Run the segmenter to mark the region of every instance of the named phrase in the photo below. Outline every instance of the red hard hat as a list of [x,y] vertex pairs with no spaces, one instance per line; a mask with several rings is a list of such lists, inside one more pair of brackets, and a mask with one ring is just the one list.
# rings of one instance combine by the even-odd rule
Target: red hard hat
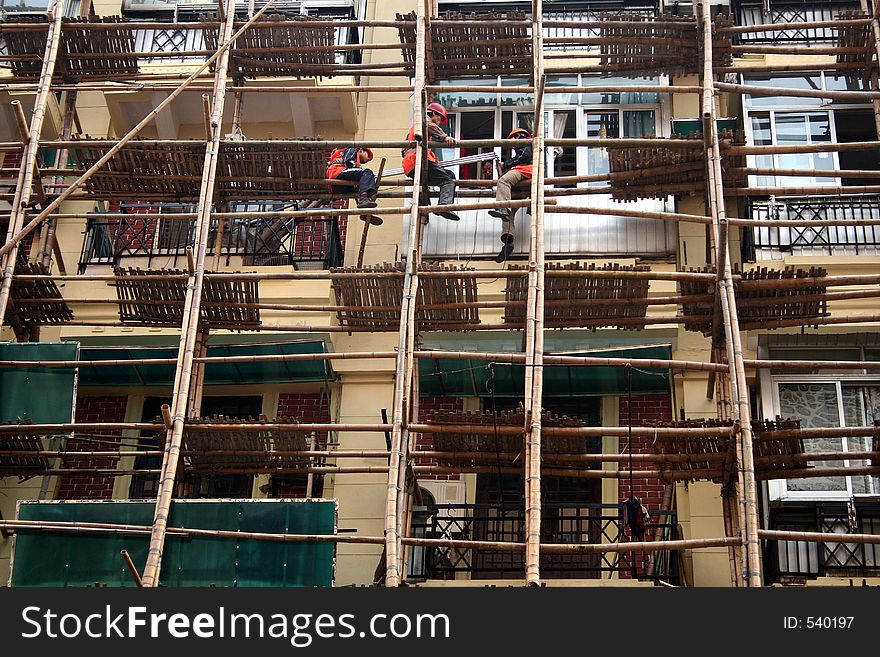
[[368,161],[370,161],[374,158],[373,153],[371,149],[367,147],[359,147],[358,150],[363,150],[367,153],[369,158]]
[[426,108],[426,111],[433,111],[439,114],[442,118],[441,123],[446,124],[448,121],[448,117],[446,109],[443,105],[435,102],[429,103]]
[[531,138],[529,131],[523,128],[515,128],[508,134],[507,139],[511,139],[515,137],[513,136],[519,134],[524,134],[527,138]]

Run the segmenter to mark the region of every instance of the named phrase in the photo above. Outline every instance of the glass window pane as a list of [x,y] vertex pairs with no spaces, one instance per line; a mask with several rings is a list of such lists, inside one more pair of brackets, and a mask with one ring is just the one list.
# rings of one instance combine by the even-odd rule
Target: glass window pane
[[623,111],[623,136],[631,138],[655,137],[655,124],[654,111],[650,110],[643,110],[639,111]]
[[[830,383],[780,383],[778,387],[780,407],[780,412],[783,418],[795,418],[800,420],[802,428],[840,427],[836,384]],[[816,477],[812,478],[786,480],[788,491],[846,491],[846,477]],[[838,438],[804,440],[805,452],[841,451],[843,447],[842,439]],[[811,462],[811,465],[819,466],[826,465],[821,462]],[[840,465],[832,463],[827,465]]]
[[[594,138],[618,138],[620,134],[619,112],[586,112],[587,137]],[[606,148],[589,148],[587,151],[588,175],[609,173],[609,162]],[[603,182],[596,182],[589,185],[600,186],[607,184]]]
[[[436,93],[433,100],[445,106],[448,110],[458,108],[495,106],[497,96],[493,93],[479,93],[473,92],[441,91]],[[472,86],[497,86],[497,78],[481,79],[452,79],[439,81],[438,85],[453,86],[467,85]]]
[[576,75],[574,76],[549,76],[546,83],[545,102],[546,105],[574,105],[578,104],[578,93],[551,93],[550,89],[554,87],[573,87],[578,86],[578,79]]
[[[745,85],[766,86],[779,88],[821,90],[821,77],[817,74],[813,75],[779,76],[768,77],[764,76],[748,76],[744,78]],[[764,107],[785,105],[790,106],[817,106],[823,104],[823,99],[817,98],[801,98],[781,96],[752,96],[746,95],[745,100],[751,107]]]
[[[518,93],[501,94],[500,101],[502,106],[524,106],[534,107],[534,96],[530,93]],[[530,85],[529,79],[516,77],[510,78],[506,77],[502,77],[501,82],[501,87],[528,86]]]
[[[652,92],[588,92],[581,95],[581,103],[588,105],[643,104],[659,104],[659,94]],[[646,78],[594,77],[584,76],[582,80],[583,86],[616,86],[655,85],[659,84],[659,78]]]

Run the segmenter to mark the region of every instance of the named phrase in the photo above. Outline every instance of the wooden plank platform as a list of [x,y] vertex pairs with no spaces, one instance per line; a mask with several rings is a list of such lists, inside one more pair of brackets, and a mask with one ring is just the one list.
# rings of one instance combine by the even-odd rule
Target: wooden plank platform
[[[828,316],[826,299],[800,301],[798,297],[821,295],[828,291],[825,285],[800,286],[795,288],[777,289],[773,288],[773,281],[802,278],[822,278],[828,273],[824,268],[796,269],[790,266],[782,270],[760,267],[741,273],[737,265],[734,272],[741,276],[734,284],[741,330],[772,328],[773,320],[794,319],[803,320],[804,326],[809,326],[811,319]],[[712,330],[713,301],[683,302],[682,309],[685,318],[694,317],[692,321],[685,321],[685,330],[701,332],[708,336]],[[711,281],[697,280],[679,281],[679,287],[681,295],[706,295],[715,293],[715,285]],[[752,286],[744,290],[742,283],[766,281],[766,285]],[[688,271],[711,272],[712,268],[701,268]]]
[[[644,318],[647,310],[647,296],[649,281],[645,279],[613,278],[546,277],[545,282],[545,326],[549,328],[617,326],[616,319],[627,318]],[[561,265],[548,262],[547,271],[557,270],[626,272],[637,271],[649,271],[651,267],[639,265],[634,266],[607,264],[597,267],[593,262],[585,267],[579,263]],[[508,278],[505,290],[505,302],[526,302],[528,290],[528,277]],[[525,305],[506,306],[503,318],[504,323],[516,327],[522,327],[525,322]],[[602,305],[589,303],[597,300],[618,300],[622,302],[615,305]],[[639,325],[627,322],[626,328],[639,328]],[[509,269],[524,269],[510,265]]]
[[[113,284],[117,292],[120,320],[125,323],[171,326],[180,326],[182,322],[187,280],[179,278],[164,280],[142,280],[145,275],[158,275],[178,276],[187,274],[181,270],[153,270],[127,269],[117,267],[114,271],[117,278]],[[252,306],[259,303],[258,281],[235,281],[206,279],[204,282],[200,321],[205,328],[216,328],[232,330],[256,330],[261,324],[259,309]],[[222,302],[223,306],[211,305]],[[144,303],[145,301],[165,303]]]
[[[668,473],[673,480],[686,481],[706,478],[705,471],[709,471],[709,480],[728,485],[735,479],[735,439],[728,436],[690,438],[682,436],[671,436],[657,435],[652,442],[653,453],[664,455],[685,455],[691,457],[688,461],[675,460],[661,464],[661,469]],[[772,436],[775,430],[800,430],[800,420],[785,420],[778,418],[774,421],[756,421],[752,423],[754,452],[755,457],[770,457],[756,466],[756,472],[770,472],[804,468],[802,459],[795,460],[791,457],[803,457],[805,453],[803,440],[799,438],[779,438]],[[700,419],[669,422],[651,422],[646,424],[660,428],[688,428],[733,427],[732,420]],[[700,459],[711,455],[723,455],[724,459]]]
[[[55,281],[50,280],[24,281],[13,277],[10,293],[9,308],[4,322],[8,325],[14,325],[18,327],[40,325],[58,325],[74,320],[74,313],[65,301]],[[27,275],[49,275],[52,271],[38,263],[29,263],[17,262],[14,276]]]
[[[223,450],[230,453],[221,455],[209,455],[187,454],[184,458],[186,467],[189,471],[212,473],[240,469],[264,469],[268,472],[277,468],[287,468],[308,465],[310,458],[301,456],[279,455],[273,452],[284,451],[300,451],[308,449],[308,442],[304,431],[274,428],[273,424],[297,424],[299,419],[280,417],[271,422],[264,417],[257,420],[250,418],[233,418],[219,415],[213,417],[191,418],[186,420],[183,443],[183,452]],[[265,430],[253,431],[213,431],[199,430],[200,425],[219,424],[265,424]],[[263,452],[259,455],[235,455],[234,450]]]
[[[139,73],[138,58],[123,55],[135,52],[135,23],[119,16],[91,16],[86,18],[62,18],[62,31],[54,77],[59,80],[108,79],[123,79]],[[47,15],[25,15],[17,14],[0,21],[0,31],[10,55],[35,57],[35,59],[17,60],[10,62],[13,76],[17,78],[36,79],[40,76],[48,32]],[[4,29],[4,23],[32,23],[46,28],[37,30],[20,30]],[[119,24],[116,29],[89,30],[77,26],[88,23]],[[112,57],[95,57],[102,54],[113,55]]]
[[[702,67],[701,38],[696,19],[690,16],[675,16],[671,14],[662,14],[655,18],[636,14],[624,14],[604,12],[597,16],[598,21],[610,23],[599,27],[597,36],[604,41],[600,45],[600,67],[606,74],[633,77],[661,75],[683,75],[699,73]],[[730,66],[732,59],[729,48],[730,38],[716,33],[713,42],[713,62],[715,66]],[[733,25],[732,18],[726,14],[719,14],[713,19],[716,27]],[[621,22],[632,23],[626,26],[619,26]]]
[[[238,38],[232,49],[231,58],[231,71],[235,77],[248,78],[277,76],[316,77],[332,76],[337,66],[336,53],[333,49],[335,42],[335,28],[331,26],[317,26],[310,24],[323,19],[297,14],[269,14],[263,16]],[[214,50],[218,47],[216,31],[205,30],[205,48]],[[261,26],[260,22],[270,22],[277,23],[271,26]],[[243,26],[244,22],[236,22],[236,30]],[[285,25],[276,25],[283,21]]]
[[[6,455],[0,454],[0,476],[33,476],[49,468],[49,461],[37,453],[44,449],[41,436],[30,433],[15,434],[2,433],[0,437],[0,450],[7,451],[13,451],[17,453]],[[32,424],[30,421],[23,424]],[[16,423],[2,423],[6,424],[18,424]]]
[[[521,454],[524,447],[524,434],[506,435],[460,433],[433,433],[433,450],[445,452],[477,452],[481,454],[477,457],[450,457],[437,460],[439,465],[490,465],[498,463],[497,453]],[[524,427],[524,414],[521,408],[515,411],[498,412],[493,418],[493,412],[435,412],[427,419],[427,424],[476,425],[490,427]],[[542,452],[546,454],[570,454],[575,455],[588,453],[586,438],[574,436],[554,436],[544,440],[542,444]],[[557,416],[544,410],[541,417],[542,427],[583,427],[584,423],[579,417]],[[522,465],[522,457],[502,461],[503,465]],[[588,467],[582,462],[579,467]]]
[[[622,148],[608,147],[611,195],[615,200],[626,201],[655,198],[663,200],[670,196],[685,194],[703,194],[706,184],[705,151],[701,132],[687,137],[674,137],[672,139],[693,141],[693,148],[670,148],[666,145],[667,139],[657,139],[657,145],[653,147]],[[722,163],[726,183],[734,186],[746,184],[746,177],[741,172],[746,165],[746,156],[724,156]],[[742,132],[723,131],[718,137],[734,145],[745,145],[745,138]]]
[[[403,278],[348,278],[333,280],[332,286],[335,292],[337,305],[350,308],[336,312],[341,326],[395,326],[399,324],[403,290]],[[480,325],[478,308],[463,306],[477,300],[477,279],[452,276],[446,278],[420,278],[416,302],[416,319],[419,329],[442,329],[444,325]],[[401,272],[405,269],[403,263],[387,264],[373,267],[333,269],[334,272]],[[459,271],[459,267],[422,264],[419,271]],[[424,308],[428,304],[439,306],[462,303],[462,307],[444,308]]]
[[[439,20],[468,21],[468,25],[440,25],[430,23],[426,46],[427,52],[426,72],[429,81],[457,77],[511,75],[531,75],[533,66],[531,28],[527,25],[505,25],[498,21],[526,21],[526,16],[522,11],[500,12],[444,12],[438,16]],[[397,14],[397,19],[411,24],[399,28],[399,37],[402,44],[407,47],[402,48],[403,60],[408,67],[414,67],[416,34],[414,24],[416,17],[415,11],[408,14]]]
[[[117,153],[84,184],[84,191],[98,199],[145,200],[191,202],[199,197],[206,142],[197,140],[160,144],[132,140]],[[294,198],[301,192],[328,191],[324,182],[330,149],[322,146],[252,145],[245,141],[224,141],[222,145],[218,166],[216,196],[223,200],[267,198],[282,200]],[[71,155],[79,170],[87,170],[109,150],[109,145],[90,146],[87,139],[71,149]]]

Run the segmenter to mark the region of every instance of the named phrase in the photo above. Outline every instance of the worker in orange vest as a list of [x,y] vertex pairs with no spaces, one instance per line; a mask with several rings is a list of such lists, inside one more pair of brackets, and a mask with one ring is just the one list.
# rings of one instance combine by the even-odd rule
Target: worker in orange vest
[[[532,178],[532,166],[533,150],[531,145],[526,145],[514,150],[511,158],[502,163],[502,170],[503,174],[497,181],[496,201],[511,201],[512,187],[522,182]],[[490,209],[489,214],[502,220],[501,235],[502,247],[496,259],[499,263],[503,262],[510,256],[514,249],[514,219],[516,212],[515,208]],[[532,139],[529,131],[523,128],[516,128],[508,134],[507,139]]]
[[[378,205],[373,198],[376,193],[376,177],[372,170],[360,166],[372,160],[373,156],[371,149],[362,147],[337,148],[331,155],[328,163],[327,178],[349,181],[358,183],[357,208],[374,208]],[[331,185],[331,191],[335,193],[345,193],[351,190],[349,186]]]
[[[455,175],[451,170],[444,168],[439,165],[437,156],[432,151],[428,149],[428,167],[426,172],[428,185],[440,187],[439,205],[447,205],[455,202]],[[450,146],[455,144],[455,139],[449,136],[440,126],[448,123],[448,117],[445,107],[438,103],[429,103],[426,108],[427,117],[428,139],[443,142]],[[412,146],[402,150],[404,172],[407,177],[414,178],[417,149]],[[461,218],[454,212],[439,212],[440,216],[453,221],[457,221]],[[412,125],[405,139],[410,142],[415,142],[415,125]]]

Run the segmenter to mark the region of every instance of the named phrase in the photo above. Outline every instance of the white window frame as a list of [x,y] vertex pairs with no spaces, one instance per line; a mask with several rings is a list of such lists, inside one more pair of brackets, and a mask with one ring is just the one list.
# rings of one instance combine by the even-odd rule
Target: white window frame
[[[852,109],[871,109],[870,103],[834,103],[828,101],[812,105],[804,104],[802,98],[792,97],[781,97],[785,99],[779,104],[754,106],[747,91],[742,96],[743,121],[747,144],[751,145],[755,144],[752,116],[756,114],[770,114],[772,145],[777,145],[776,114],[794,114],[825,113],[828,117],[832,144],[838,143],[834,111]],[[840,177],[822,176],[831,180],[823,182],[815,178],[799,177],[799,185],[832,186],[840,186],[842,183]],[[749,185],[755,187],[768,186],[759,184],[759,178],[765,178],[770,176],[749,176]],[[823,91],[828,88],[827,82],[828,72],[818,71]],[[747,155],[747,167],[757,167],[757,155]],[[834,169],[840,169],[838,152],[834,151],[832,155]],[[780,176],[773,176],[773,186],[786,186],[780,180]],[[740,75],[740,83],[746,86],[750,85],[747,75]],[[779,168],[779,154],[772,155],[774,168]],[[808,143],[813,143],[808,131]],[[779,77],[792,77],[780,75]]]
[[[880,377],[858,374],[833,376],[823,375],[773,375],[767,368],[760,371],[762,406],[765,410],[764,415],[771,417],[781,416],[779,397],[779,384],[789,383],[810,384],[831,384],[836,386],[838,413],[838,426],[845,427],[842,388],[844,384],[869,385],[880,385]],[[768,482],[770,500],[825,500],[844,501],[854,498],[875,498],[880,496],[880,490],[869,493],[852,493],[852,477],[845,474],[846,490],[832,491],[788,491],[787,479],[773,479]],[[842,451],[848,451],[848,438],[841,438]],[[858,361],[853,361],[854,369],[858,369]],[[846,460],[842,463],[847,467],[850,461]]]

